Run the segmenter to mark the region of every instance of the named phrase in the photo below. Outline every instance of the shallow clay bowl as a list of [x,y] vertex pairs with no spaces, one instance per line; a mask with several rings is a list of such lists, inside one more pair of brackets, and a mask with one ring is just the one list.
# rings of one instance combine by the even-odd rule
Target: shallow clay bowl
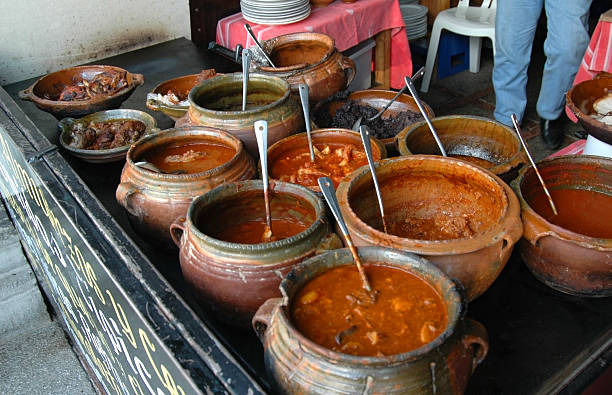
[[612,89],[612,78],[608,77],[604,77],[591,80],[584,81],[572,87],[566,94],[566,100],[567,104],[572,111],[578,118],[586,132],[599,140],[608,144],[612,144],[612,126],[599,121],[590,116],[596,113],[593,107],[593,103],[598,99],[607,95]]
[[[449,156],[461,155],[469,158],[462,158],[484,167],[507,182],[512,181],[518,174],[518,170],[526,161],[525,153],[514,130],[496,121],[483,117],[460,115],[451,115],[432,119],[431,121],[446,151]],[[439,148],[427,124],[423,121],[409,126],[400,132],[396,137],[397,149],[401,155],[426,154],[441,155]]]
[[127,109],[115,109],[94,113],[78,119],[70,118],[64,118],[57,124],[60,131],[59,141],[61,146],[74,156],[90,163],[104,163],[120,161],[124,160],[130,145],[128,144],[117,148],[97,150],[81,149],[69,145],[71,141],[70,132],[76,124],[82,124],[87,125],[91,122],[100,122],[118,120],[132,120],[139,121],[145,124],[146,128],[144,132],[140,138],[160,131],[156,126],[156,120],[150,115],[142,111]]
[[[134,89],[144,83],[144,78],[142,74],[132,74],[121,68],[112,66],[100,65],[88,65],[72,67],[49,74],[41,78],[28,88],[18,93],[20,99],[32,101],[40,109],[50,113],[58,119],[69,117],[76,118],[99,111],[118,108],[132,93]],[[45,93],[51,98],[58,98],[64,86],[71,85],[80,80],[90,80],[98,74],[107,71],[126,72],[127,86],[109,95],[102,94],[90,99],[85,100],[63,101],[52,99],[45,99]]]

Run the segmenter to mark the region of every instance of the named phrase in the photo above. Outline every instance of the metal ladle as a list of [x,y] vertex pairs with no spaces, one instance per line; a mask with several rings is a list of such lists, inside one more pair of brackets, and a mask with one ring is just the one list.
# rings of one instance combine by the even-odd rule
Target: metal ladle
[[310,116],[309,113],[309,89],[307,84],[300,84],[298,88],[299,88],[299,92],[305,120],[306,130],[311,162],[315,162],[315,157],[311,134]]
[[405,78],[405,82],[413,98],[424,118],[443,156],[446,157],[447,155],[445,150],[435,130],[431,121],[420,100],[416,89],[413,84],[413,82],[410,77],[406,76]]
[[266,228],[264,229],[263,240],[267,241],[273,238],[271,223],[271,216],[269,196],[269,184],[267,164],[267,148],[268,126],[267,121],[263,120],[259,120],[254,122],[254,127],[261,164],[264,195],[264,199],[266,218]]
[[249,71],[251,59],[251,52],[247,49],[242,50],[242,73],[243,81],[242,104],[242,111],[246,111],[248,88]]
[[373,297],[373,292],[367,277],[363,268],[363,265],[356,249],[349,234],[348,229],[341,213],[340,210],[332,180],[328,177],[322,177],[318,179],[318,184],[328,205],[331,209],[332,213],[336,220],[345,239],[347,245],[352,255],[360,275],[364,289]]
[[255,43],[259,50],[261,51],[265,58],[273,68],[277,68],[276,67],[256,37],[252,29],[248,23],[245,23],[244,26],[250,36]]
[[542,177],[531,155],[521,134],[521,129],[518,122],[516,115],[512,113],[511,119],[515,128],[522,145],[526,153],[531,164],[535,171],[540,183],[541,184],[549,202],[552,209],[554,215],[558,215],[558,212],[547,187],[546,186]]
[[366,125],[361,125],[359,130],[371,173],[374,186],[379,206],[383,227],[384,232],[388,233],[385,217],[384,208],[383,204],[382,197],[374,165],[371,146],[369,130]]

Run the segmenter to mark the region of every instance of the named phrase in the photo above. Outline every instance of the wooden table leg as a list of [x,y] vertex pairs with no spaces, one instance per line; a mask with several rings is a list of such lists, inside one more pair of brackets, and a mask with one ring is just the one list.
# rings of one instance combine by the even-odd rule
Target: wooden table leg
[[375,83],[377,88],[384,89],[390,89],[390,61],[391,39],[391,29],[385,30],[379,33],[375,36],[376,46],[375,45],[374,61]]

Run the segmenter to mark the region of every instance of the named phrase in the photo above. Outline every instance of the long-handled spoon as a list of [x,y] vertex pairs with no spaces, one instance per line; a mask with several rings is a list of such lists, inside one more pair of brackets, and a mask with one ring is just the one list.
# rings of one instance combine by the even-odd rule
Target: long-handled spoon
[[244,26],[251,38],[264,56],[265,58],[273,68],[277,68],[276,67],[256,37],[252,29],[248,23],[245,23]]
[[249,70],[251,59],[251,52],[247,49],[242,50],[242,71],[243,81],[242,104],[242,111],[246,111],[247,100],[248,88]]
[[512,113],[511,119],[518,135],[518,136],[530,162],[533,167],[546,195],[554,215],[558,215],[558,212],[547,187],[546,186],[542,177],[531,155],[521,134],[521,129],[518,122],[516,115]]
[[443,156],[448,156],[445,150],[431,121],[420,100],[416,89],[413,84],[412,80],[407,75],[405,78],[405,82],[413,98],[424,118]]
[[371,173],[379,206],[383,227],[384,232],[388,233],[386,222],[382,197],[374,165],[371,146],[369,130],[366,125],[362,125],[359,130]]
[[273,238],[271,226],[271,216],[269,196],[269,184],[267,164],[267,145],[268,125],[266,120],[259,120],[254,123],[255,134],[257,141],[262,171],[262,177],[264,193],[264,200],[266,216],[266,227],[263,236],[263,240],[267,241]]
[[322,192],[324,197],[334,216],[346,241],[346,243],[352,255],[362,280],[363,287],[372,297],[372,289],[364,270],[361,260],[349,234],[348,229],[341,213],[338,202],[336,198],[335,190],[332,181],[329,177],[322,177],[318,179],[318,184]]
[[[397,99],[400,96],[406,91],[407,87],[408,86],[404,86],[378,113],[371,117],[366,118],[366,122],[370,122],[376,119],[382,115]],[[425,69],[423,67],[417,71],[412,77],[412,82],[419,78],[424,74]],[[352,130],[358,131],[364,117],[359,117],[352,126]]]
[[307,137],[309,148],[311,162],[315,162],[315,158],[313,146],[311,134],[311,130],[309,110],[309,89],[307,84],[299,84],[299,92],[305,120]]

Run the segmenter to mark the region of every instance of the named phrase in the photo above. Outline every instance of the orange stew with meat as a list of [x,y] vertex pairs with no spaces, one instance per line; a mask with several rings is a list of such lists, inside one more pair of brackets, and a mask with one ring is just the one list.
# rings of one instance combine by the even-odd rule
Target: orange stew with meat
[[353,265],[336,267],[316,277],[305,285],[297,294],[291,307],[291,318],[297,329],[305,336],[316,343],[334,351],[361,356],[384,356],[408,352],[435,340],[445,329],[448,321],[446,306],[443,299],[434,288],[421,278],[407,271],[382,264],[371,264],[364,267],[376,297],[373,301],[363,288],[358,271]]
[[319,177],[327,177],[331,178],[336,188],[341,180],[356,169],[367,164],[367,159],[364,151],[353,144],[314,144],[315,162],[311,162],[308,146],[301,146],[289,151],[281,158],[272,163],[270,173],[272,178],[287,182],[295,183],[308,187],[317,187],[317,181]]
[[153,149],[147,152],[143,158],[154,165],[164,173],[173,174],[189,174],[203,172],[222,165],[232,159],[236,153],[235,149],[215,142],[194,141],[190,143],[179,143],[168,145]]

